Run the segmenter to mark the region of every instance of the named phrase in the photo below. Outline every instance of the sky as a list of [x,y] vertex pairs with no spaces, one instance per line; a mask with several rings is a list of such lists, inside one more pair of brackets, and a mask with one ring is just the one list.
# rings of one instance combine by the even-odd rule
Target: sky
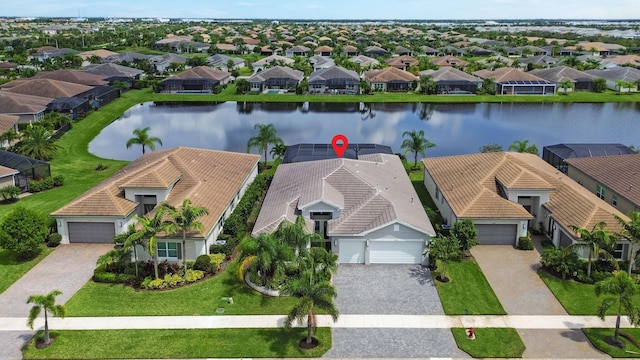
[[41,17],[131,17],[247,19],[396,19],[435,20],[452,19],[456,20],[479,19],[640,19],[640,0],[451,0],[447,1],[427,0],[191,0],[185,1],[161,0],[3,0],[0,3],[0,16]]

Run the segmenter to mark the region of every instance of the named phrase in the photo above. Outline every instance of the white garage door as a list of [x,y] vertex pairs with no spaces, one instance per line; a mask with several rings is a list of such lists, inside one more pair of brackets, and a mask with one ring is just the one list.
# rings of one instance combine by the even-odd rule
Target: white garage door
[[424,241],[370,241],[370,263],[375,264],[418,264],[422,263],[422,257],[424,245]]
[[113,238],[115,234],[115,223],[87,222],[68,222],[69,240],[70,243],[113,243]]
[[365,241],[353,241],[341,240],[339,247],[339,259],[340,263],[365,263]]
[[476,226],[478,233],[478,241],[480,245],[516,245],[517,225],[513,224],[481,224]]

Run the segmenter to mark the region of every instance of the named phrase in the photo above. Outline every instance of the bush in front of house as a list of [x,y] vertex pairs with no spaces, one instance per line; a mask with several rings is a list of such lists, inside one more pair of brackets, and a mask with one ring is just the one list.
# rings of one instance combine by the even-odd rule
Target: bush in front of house
[[214,269],[210,256],[205,254],[203,255],[198,256],[193,266],[193,269],[202,271],[206,273],[214,273]]
[[130,274],[111,272],[107,271],[106,268],[107,266],[105,264],[101,264],[94,269],[94,273],[92,279],[94,282],[101,283],[129,283],[136,276]]
[[518,243],[518,248],[521,250],[533,250],[534,248],[533,242],[532,242],[531,238],[527,236],[522,236],[524,237],[520,237]]
[[210,245],[209,252],[211,254],[225,254],[227,258],[231,257],[236,246],[239,241],[234,237],[232,235],[223,233],[218,236],[217,239],[226,242],[223,244],[214,244]]
[[220,253],[209,254],[210,262],[213,267],[214,272],[218,272],[217,271],[221,266],[227,257],[226,254]]
[[37,256],[48,233],[45,218],[41,216],[34,210],[19,206],[9,213],[5,218],[0,228],[0,247],[15,252],[20,260],[28,260]]
[[252,184],[247,189],[244,195],[230,216],[225,221],[225,233],[229,234],[236,238],[243,238],[249,227],[248,222],[249,217],[256,203],[267,191],[274,175],[262,173],[257,175]]
[[141,282],[141,287],[145,289],[166,289],[173,288],[184,285],[186,281],[186,283],[192,283],[197,281],[201,279],[205,276],[205,272],[198,270],[194,270],[188,269],[184,278],[177,274],[166,274],[164,277],[156,279],[151,279],[151,277],[146,277],[142,283]]
[[0,189],[0,195],[5,202],[14,202],[18,200],[18,196],[22,193],[21,189],[17,186],[13,185],[9,185],[4,187]]
[[[568,274],[570,278],[575,273],[581,272],[582,263],[576,253],[572,251],[565,251],[561,249],[553,247],[544,249],[541,256],[541,265],[551,273],[560,275],[564,279],[566,279]],[[578,275],[578,280],[582,281],[579,277]]]
[[58,233],[50,233],[47,237],[47,246],[50,247],[54,248],[58,246],[61,243],[62,237],[63,236]]

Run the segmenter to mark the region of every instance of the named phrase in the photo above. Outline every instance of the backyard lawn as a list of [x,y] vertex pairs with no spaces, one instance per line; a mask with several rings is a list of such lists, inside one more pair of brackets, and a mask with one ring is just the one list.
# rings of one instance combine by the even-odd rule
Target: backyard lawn
[[[296,298],[277,298],[264,296],[251,289],[242,281],[238,278],[237,263],[233,262],[223,272],[216,276],[207,280],[181,288],[163,291],[153,291],[137,290],[121,284],[101,284],[90,281],[71,298],[66,304],[67,316],[164,316],[197,315],[216,315],[218,309],[224,308],[222,315],[287,314],[296,302]],[[233,304],[229,304],[224,298],[233,297]]]
[[475,334],[476,338],[472,340],[467,335],[465,328],[452,328],[451,330],[459,348],[474,358],[521,358],[526,347],[515,329],[507,328],[481,328],[475,329]]
[[[294,358],[322,356],[332,345],[331,328],[319,328],[315,336],[319,341],[319,347],[309,350],[301,350],[298,346],[298,341],[306,336],[306,328],[296,328],[286,330],[279,328],[272,329],[190,329],[168,330],[107,330],[75,331],[52,331],[50,336],[55,337],[55,343],[44,349],[36,349],[33,340],[23,350],[23,359],[120,359],[124,357],[132,359],[167,358],[274,358],[289,357]],[[43,336],[41,331],[37,336]]]
[[23,275],[34,266],[50,253],[53,249],[43,246],[42,245],[42,250],[36,258],[26,262],[18,261],[14,253],[8,250],[0,249],[0,294],[8,288]]

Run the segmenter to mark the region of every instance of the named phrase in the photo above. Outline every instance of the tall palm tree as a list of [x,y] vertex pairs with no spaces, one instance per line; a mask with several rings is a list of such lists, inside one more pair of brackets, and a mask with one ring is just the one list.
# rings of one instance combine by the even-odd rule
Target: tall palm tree
[[134,137],[130,138],[126,143],[126,147],[129,148],[133,145],[142,145],[142,154],[144,154],[147,146],[153,151],[155,150],[155,143],[162,145],[162,140],[157,137],[151,137],[147,134],[151,127],[146,127],[141,129],[139,128],[134,129],[133,132]]
[[436,145],[424,137],[425,134],[423,130],[416,131],[417,130],[406,131],[402,134],[403,138],[408,137],[407,139],[404,139],[400,147],[405,150],[405,154],[410,153],[414,153],[414,167],[417,167],[417,157],[420,153],[423,157],[427,156],[425,155],[426,149],[435,147]]
[[59,148],[53,137],[53,133],[41,126],[35,125],[36,126],[31,125],[22,131],[22,139],[18,145],[18,150],[20,154],[41,160],[49,160],[53,158]]
[[143,233],[137,231],[135,224],[132,223],[128,225],[127,231],[121,233],[114,236],[114,242],[123,244],[123,249],[126,251],[130,251],[131,248],[133,248],[134,256],[134,264],[135,268],[136,276],[139,276],[137,248],[139,246],[145,247],[145,243]]
[[572,251],[576,248],[586,248],[588,251],[588,255],[587,276],[591,276],[591,270],[592,260],[595,255],[596,259],[602,256],[611,262],[617,264],[613,258],[613,256],[604,249],[611,246],[613,240],[610,232],[605,229],[607,223],[603,222],[599,222],[590,230],[572,225],[570,227],[579,237],[580,241],[567,246],[566,251]]
[[[193,231],[203,231],[204,229],[203,224],[197,219],[208,214],[209,213],[207,209],[203,207],[193,206],[190,199],[184,199],[180,208],[177,209],[169,204],[163,204],[171,218],[171,220],[166,228],[166,232],[173,233],[180,231],[182,234],[182,256],[185,257],[186,253],[186,237],[188,232]],[[187,268],[186,263],[183,259],[184,276],[186,279]]]
[[633,265],[636,261],[640,254],[640,250],[634,252],[634,246],[640,245],[640,211],[633,211],[628,214],[629,220],[628,222],[620,217],[614,215],[619,224],[622,226],[622,230],[616,235],[622,238],[625,238],[630,241],[631,245],[629,264],[628,271],[629,275],[631,274],[631,270]]
[[286,221],[281,222],[276,231],[275,236],[287,244],[294,248],[297,254],[300,250],[308,247],[312,242],[316,241],[320,242],[324,239],[320,234],[313,232],[309,234],[306,230],[306,223],[304,217],[298,216],[293,224],[292,222]]
[[65,313],[65,309],[63,305],[55,305],[55,298],[63,293],[59,290],[54,290],[46,295],[31,295],[27,300],[27,304],[33,303],[35,305],[30,309],[27,325],[32,329],[35,320],[39,315],[42,310],[44,310],[45,321],[44,334],[44,344],[46,345],[51,344],[48,323],[48,311],[54,316],[58,316],[64,319]]
[[297,320],[300,324],[306,320],[307,324],[307,335],[306,344],[312,343],[312,332],[317,329],[316,307],[328,313],[333,318],[334,322],[337,321],[339,314],[338,310],[333,300],[337,295],[336,289],[329,281],[316,279],[313,275],[312,269],[307,269],[302,272],[301,276],[285,283],[280,290],[281,294],[292,296],[298,298],[298,301],[286,317],[284,324],[284,328],[290,328],[293,322]]
[[629,321],[633,326],[637,326],[640,322],[640,308],[634,304],[633,297],[638,292],[638,288],[634,280],[624,271],[617,270],[613,272],[613,276],[595,284],[595,288],[596,296],[604,295],[612,295],[603,300],[598,309],[598,316],[604,321],[608,309],[612,306],[617,305],[616,316],[616,325],[614,333],[614,343],[620,344],[619,336],[621,315],[624,313],[628,317]]
[[272,234],[263,233],[255,237],[247,237],[241,241],[238,247],[240,254],[241,263],[240,270],[240,277],[244,277],[244,270],[251,267],[259,272],[263,286],[267,285],[269,277],[277,277],[284,274],[286,262],[292,260],[294,256],[292,248],[282,242]]
[[273,159],[283,159],[285,154],[288,147],[286,145],[282,144],[276,144],[270,151],[270,153]]
[[267,156],[268,146],[271,145],[277,146],[278,145],[284,144],[283,140],[277,136],[277,132],[274,125],[270,123],[271,124],[255,124],[254,129],[258,131],[258,135],[250,138],[247,143],[247,152],[248,152],[255,147],[262,151],[264,155],[264,163],[266,167],[267,161]]
[[529,140],[517,140],[512,144],[510,145],[508,149],[516,152],[523,153],[529,153],[537,155],[539,154],[539,151],[536,145],[534,144],[529,145]]
[[145,242],[149,255],[153,257],[154,267],[154,274],[156,279],[159,279],[158,262],[158,256],[157,235],[165,230],[167,226],[167,222],[164,219],[166,208],[162,206],[159,206],[152,217],[143,216],[141,217],[136,215],[134,219],[140,226],[135,237]]

